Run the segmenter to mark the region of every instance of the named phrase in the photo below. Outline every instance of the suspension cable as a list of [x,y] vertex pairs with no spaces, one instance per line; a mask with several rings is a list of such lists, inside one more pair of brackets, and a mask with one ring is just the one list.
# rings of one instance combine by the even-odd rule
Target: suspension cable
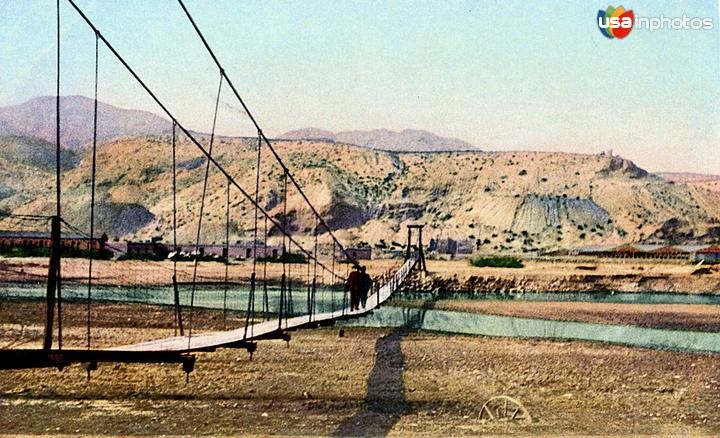
[[[335,287],[336,283],[334,278],[331,278],[331,313],[334,317],[335,307]],[[333,272],[335,270],[336,254],[336,245],[334,241],[333,240],[332,257],[332,268]]]
[[[256,272],[258,253],[258,217],[260,208],[259,203],[260,173],[262,150],[261,134],[258,130],[257,156],[256,163],[255,193],[254,196],[254,217],[253,240],[253,262],[251,278],[251,285],[248,298],[248,302],[244,335],[246,338],[251,319],[251,314],[254,320],[255,297],[257,276]],[[265,260],[268,254],[263,254]],[[253,329],[251,327],[251,337]]]
[[173,263],[173,277],[172,275],[173,287],[174,315],[174,334],[177,335],[179,329],[180,335],[183,336],[183,330],[182,317],[180,305],[180,299],[177,280],[177,259],[178,255],[177,232],[177,188],[176,141],[176,122],[173,120],[172,133],[172,193],[173,225],[173,251],[174,255],[172,259]]
[[263,320],[267,320],[267,315],[269,311],[269,302],[268,297],[267,276],[268,252],[268,222],[267,217],[265,217],[264,224],[264,244],[263,279]]
[[316,219],[314,231],[314,249],[315,261],[313,265],[312,291],[312,308],[310,313],[312,320],[312,316],[315,312],[316,308],[316,295],[317,273],[317,269],[318,247],[318,220]]
[[307,311],[311,322],[312,318],[312,312],[311,291],[311,287],[310,274],[311,270],[310,265],[310,260],[308,260],[307,265],[305,283],[306,281],[307,295]]
[[[110,51],[130,74],[146,92],[166,115],[173,121],[182,132],[205,156],[225,177],[230,179],[233,185],[251,204],[255,205],[253,197],[241,187],[228,171],[223,167],[193,135],[187,128],[182,125],[157,96],[140,77],[102,34],[82,10],[76,4],[74,0],[66,0],[70,4],[91,29],[97,33],[100,39]],[[261,207],[260,212],[267,217],[270,222],[281,230],[287,237],[290,243],[296,245],[301,252],[310,258],[313,256],[299,244],[290,234],[286,229],[280,227],[280,224],[274,219]],[[332,272],[323,264],[319,262],[319,266],[332,274],[340,280],[345,280],[342,276]],[[228,80],[223,70],[221,74]],[[289,172],[288,168],[284,165],[283,169]],[[290,180],[294,178],[289,174]],[[338,241],[338,245],[342,246]]]
[[256,273],[257,256],[258,230],[259,196],[260,170],[262,149],[261,134],[259,130],[258,133],[257,156],[256,165],[255,194],[254,228],[253,247],[253,273]]
[[87,299],[87,325],[86,329],[87,341],[87,349],[91,349],[91,298],[92,284],[93,262],[94,234],[95,193],[96,185],[96,165],[97,143],[98,107],[99,47],[99,39],[96,33],[95,38],[95,73],[94,96],[93,125],[92,161],[91,168],[91,191],[90,214],[90,226],[88,284]]
[[226,191],[226,213],[225,258],[225,276],[224,281],[223,304],[223,329],[226,326],[227,312],[228,279],[229,275],[230,253],[229,247],[230,247],[229,241],[230,231],[230,183],[228,180]]
[[[260,175],[262,151],[261,132],[258,131],[257,157],[256,166],[255,195],[254,228],[253,249],[254,247],[253,266],[253,275],[255,278],[254,287],[251,288],[252,297],[251,298],[252,306],[248,315],[249,318],[251,313],[254,320],[255,312],[255,297],[257,285],[257,277],[256,270],[258,254],[258,229],[259,207]],[[264,263],[267,263],[267,248],[265,247],[263,254]],[[268,220],[266,216],[264,220]]]
[[[200,245],[202,222],[210,168],[210,160],[208,160],[206,165],[199,215],[198,222],[193,270],[193,275],[190,305],[190,311],[188,325],[188,348],[190,348],[193,324],[194,302],[196,287],[196,283]],[[222,74],[220,78],[218,89],[211,133],[208,152],[211,157],[212,155],[215,132],[219,103],[223,81]]]
[[[348,298],[349,291],[345,290],[347,285],[343,285],[342,304],[342,308],[341,313],[344,317],[346,311]],[[349,278],[350,272],[349,273],[350,270],[349,265],[350,267],[349,261],[346,260],[346,278]]]
[[288,174],[292,183],[293,183],[318,220],[328,231],[332,239],[335,240],[345,255],[350,260],[355,260],[346,250],[329,228],[319,213],[311,203],[299,184],[284,163],[271,143],[263,133],[258,123],[227,74],[191,15],[182,0],[177,0],[208,52],[224,77],[233,93],[243,108],[248,117],[260,134],[264,142],[273,154],[280,165]]
[[[283,271],[282,275],[288,285],[287,280],[288,281],[290,274],[290,267],[289,263],[291,250],[286,243],[286,237],[283,233],[282,240],[282,267]],[[284,229],[287,229],[287,210],[288,188],[288,181],[287,172],[283,172],[283,206],[282,225]],[[285,300],[281,300],[281,304],[280,319],[282,319],[283,305],[287,307]],[[280,292],[285,295],[286,293],[286,288],[289,292],[290,289],[283,287]]]

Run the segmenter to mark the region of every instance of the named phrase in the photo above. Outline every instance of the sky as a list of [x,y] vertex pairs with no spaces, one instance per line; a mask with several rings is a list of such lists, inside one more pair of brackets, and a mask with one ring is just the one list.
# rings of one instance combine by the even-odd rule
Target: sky
[[[635,28],[625,39],[606,39],[597,28],[597,11],[609,7],[605,1],[522,0],[466,1],[188,0],[184,1],[267,136],[276,136],[293,129],[315,127],[334,131],[378,129],[424,129],[440,135],[461,138],[485,150],[527,150],[595,153],[609,149],[652,171],[681,171],[720,174],[720,7],[717,0],[639,0],[621,4],[637,16],[710,17],[714,23],[713,30],[648,30]],[[76,0],[80,7],[186,128],[209,132],[220,74],[175,0]],[[55,95],[55,0],[0,0],[0,106],[17,104],[39,95]],[[65,0],[61,0],[61,94],[93,96],[94,34]],[[161,112],[104,46],[100,49],[99,99],[116,106]],[[221,96],[218,132],[227,135],[255,135],[255,131],[226,85]]]

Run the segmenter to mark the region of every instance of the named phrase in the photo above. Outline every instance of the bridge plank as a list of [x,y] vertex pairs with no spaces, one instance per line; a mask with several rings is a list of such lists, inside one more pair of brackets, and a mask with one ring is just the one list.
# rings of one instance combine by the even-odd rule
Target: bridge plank
[[387,301],[408,276],[418,259],[412,258],[407,260],[393,276],[388,283],[379,288],[378,292],[369,296],[366,302],[366,307],[352,312],[349,307],[338,311],[314,314],[311,319],[309,315],[303,315],[285,319],[279,324],[277,319],[251,325],[234,330],[206,333],[191,337],[185,336],[173,337],[117,347],[109,350],[114,351],[138,352],[139,351],[188,352],[226,347],[243,342],[250,342],[289,330],[299,329],[335,320],[360,317],[371,312],[380,305]]

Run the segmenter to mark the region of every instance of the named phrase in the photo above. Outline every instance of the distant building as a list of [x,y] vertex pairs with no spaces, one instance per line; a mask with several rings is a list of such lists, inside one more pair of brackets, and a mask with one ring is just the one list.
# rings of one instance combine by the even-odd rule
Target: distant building
[[[178,244],[175,251],[179,253],[192,254],[197,251],[200,255],[214,256],[219,258],[240,259],[251,259],[255,257],[256,249],[258,258],[265,257],[271,257],[275,258],[280,257],[283,253],[283,249],[282,245],[266,245],[263,243],[258,243],[257,250],[252,243],[226,244],[201,244],[197,246],[194,244]],[[162,257],[167,257],[173,250],[173,246],[157,242],[135,242],[129,241],[126,243],[128,255],[154,255]]]
[[161,258],[165,258],[168,256],[169,252],[166,246],[159,242],[138,242],[126,241],[126,254],[135,256],[139,255],[146,256],[153,255]]
[[715,247],[710,247],[702,249],[696,251],[694,255],[694,261],[702,261],[706,262],[715,263],[720,262],[720,246],[713,246]]
[[[13,231],[0,231],[0,249],[23,248],[27,249],[34,248],[52,248],[52,243],[51,233],[43,232],[31,232],[23,231],[19,232]],[[62,234],[61,239],[61,247],[82,250],[87,250],[91,249],[100,250],[105,248],[108,238],[106,234],[94,239],[79,235]]]
[[[197,249],[200,254],[232,259],[253,259],[257,251],[257,258],[266,257],[271,257],[275,258],[280,257],[283,253],[283,249],[282,245],[274,245],[268,244],[267,246],[263,243],[258,243],[256,248],[251,242],[243,243],[231,244],[227,246],[224,244],[201,244]],[[191,254],[196,251],[196,244],[183,244],[178,246],[178,252]]]
[[[361,248],[347,248],[345,249],[350,258],[356,260],[372,260],[372,249],[369,247],[363,247]],[[346,257],[346,254],[341,250],[338,251],[338,257],[346,262],[349,262]]]
[[463,240],[457,240],[449,238],[443,239],[431,239],[429,243],[428,250],[439,254],[448,254],[452,255],[461,254],[471,254],[473,250],[473,241],[469,239]]

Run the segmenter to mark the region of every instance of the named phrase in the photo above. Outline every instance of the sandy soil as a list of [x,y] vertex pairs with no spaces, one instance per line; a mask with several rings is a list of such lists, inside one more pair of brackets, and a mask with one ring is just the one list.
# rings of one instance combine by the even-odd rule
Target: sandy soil
[[[346,329],[344,338],[339,338],[337,329],[327,328],[295,332],[288,347],[283,341],[262,341],[251,362],[245,350],[221,350],[215,353],[201,353],[187,385],[179,365],[102,364],[87,382],[84,368],[76,364],[60,372],[55,369],[0,371],[0,429],[3,434],[181,434],[197,435],[226,434],[427,436],[497,434],[611,434],[615,433],[705,435],[720,435],[720,358],[716,355],[679,353],[577,342],[560,342],[439,335],[405,330]],[[138,336],[121,328],[128,318],[142,334],[137,338],[166,336],[172,329],[168,315],[137,312],[108,305],[98,308],[99,342],[116,345]],[[534,420],[528,424],[480,420],[482,403],[495,395],[508,395],[522,402]],[[22,319],[29,306],[8,308],[4,302],[0,317]],[[72,319],[66,322],[68,332],[82,333],[83,326]],[[217,311],[207,313],[207,326],[220,325]],[[6,331],[0,339],[4,344],[10,335]]]
[[[649,304],[601,303],[571,302],[545,302],[493,300],[471,300],[454,299],[434,301],[433,309],[461,311],[475,313],[570,321],[575,321],[608,324],[622,324],[661,329],[688,330],[712,332],[720,332],[720,308],[715,305]],[[424,306],[424,301],[416,300],[397,300],[394,304],[418,307]]]
[[[170,261],[155,262],[137,261],[113,261],[95,260],[93,264],[93,283],[113,285],[172,285],[173,265]],[[44,258],[0,258],[0,281],[17,282],[47,282],[48,259]],[[62,275],[65,282],[85,282],[88,277],[88,259],[62,259]],[[198,265],[197,282],[223,282],[225,278],[225,264],[217,262],[200,262]],[[252,261],[237,261],[230,264],[228,270],[228,281],[233,282],[249,282],[253,267]],[[402,260],[378,260],[365,263],[370,274],[376,277],[388,272],[393,272],[402,264]],[[260,264],[256,266],[258,280],[265,274],[268,279],[278,282],[282,274],[283,264],[274,263]],[[308,281],[308,264],[290,264],[287,273],[296,284]],[[178,271],[177,278],[179,283],[190,283],[193,277],[193,262],[178,262],[177,267]],[[329,284],[331,275],[318,267],[318,283]],[[350,266],[337,264],[336,271],[345,275]],[[323,264],[330,268],[333,260],[322,260]]]
[[[695,266],[681,263],[659,263],[651,261],[605,261],[598,263],[559,261],[526,261],[523,269],[495,268],[477,268],[470,265],[468,260],[427,260],[429,276],[412,278],[406,288],[419,291],[472,292],[522,291],[529,292],[552,291],[587,291],[610,290],[635,292],[654,291],[663,292],[716,293],[720,292],[720,268],[711,267],[705,274],[697,275]],[[172,285],[172,262],[108,261],[94,261],[94,283],[118,285]],[[0,281],[19,282],[46,282],[47,259],[27,258],[23,259],[0,259]],[[84,282],[88,274],[88,260],[64,258],[62,267],[63,277],[66,282]],[[200,262],[196,279],[200,282],[223,282],[225,278],[225,265],[217,262]],[[402,264],[402,260],[370,260],[363,262],[372,276],[377,278],[386,273],[393,272]],[[228,269],[229,281],[236,283],[249,282],[252,266],[252,261],[238,261],[231,264]],[[262,278],[264,269],[268,279],[277,283],[282,273],[282,264],[268,263],[266,267],[258,264],[258,278]],[[290,265],[289,273],[295,285],[309,281],[307,265]],[[193,264],[189,262],[178,263],[178,282],[192,282]],[[329,284],[331,275],[318,268],[318,284]],[[326,266],[331,266],[331,260],[322,260]],[[345,265],[337,271],[348,271]],[[590,266],[595,270],[581,269]]]

